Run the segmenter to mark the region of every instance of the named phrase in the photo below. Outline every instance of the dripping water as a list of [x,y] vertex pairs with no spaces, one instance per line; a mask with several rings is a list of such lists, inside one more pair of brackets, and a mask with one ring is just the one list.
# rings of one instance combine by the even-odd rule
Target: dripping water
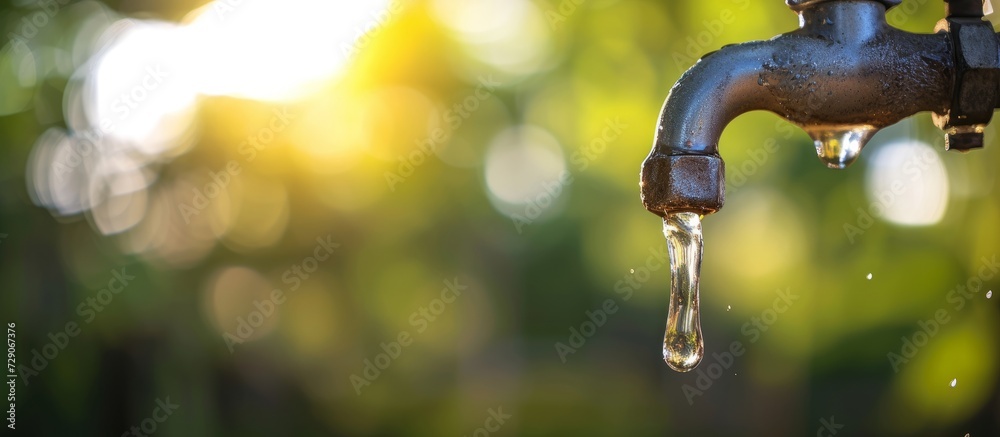
[[866,143],[878,129],[867,125],[850,125],[846,126],[818,126],[805,128],[813,140],[818,156],[829,168],[840,169],[846,168],[857,159]]
[[700,362],[704,354],[704,347],[700,324],[699,305],[699,281],[703,244],[701,218],[697,213],[682,212],[667,215],[664,219],[664,234],[667,242],[671,272],[671,284],[667,323],[664,337],[663,350],[664,361],[675,371],[686,372],[694,369]]

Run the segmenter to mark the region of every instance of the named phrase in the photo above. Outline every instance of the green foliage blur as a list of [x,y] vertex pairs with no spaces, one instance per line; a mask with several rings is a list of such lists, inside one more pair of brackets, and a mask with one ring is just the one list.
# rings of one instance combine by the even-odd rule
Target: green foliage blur
[[[726,207],[705,219],[701,305],[706,357],[694,373],[673,373],[660,358],[670,279],[660,221],[639,203],[638,170],[651,144],[659,110],[671,86],[700,56],[728,44],[768,38],[797,28],[797,17],[778,0],[645,1],[641,0],[412,0],[367,34],[343,70],[297,98],[279,102],[229,96],[199,96],[190,126],[141,169],[146,184],[125,193],[90,194],[90,207],[68,214],[42,193],[35,169],[48,134],[75,130],[72,94],[96,49],[77,56],[73,41],[109,17],[183,22],[204,0],[120,1],[66,3],[22,52],[14,42],[25,18],[44,8],[32,1],[8,1],[0,9],[5,45],[0,55],[0,312],[3,324],[16,323],[17,428],[26,435],[129,435],[166,399],[180,406],[158,425],[154,435],[697,435],[885,435],[889,436],[1000,435],[1000,296],[985,297],[1000,281],[988,273],[1000,251],[997,124],[987,128],[987,148],[967,154],[949,153],[927,113],[880,131],[853,167],[827,170],[815,156],[810,138],[772,113],[747,113],[729,125],[720,142],[729,180]],[[931,190],[881,204],[872,177],[884,171],[904,174],[904,184],[935,180],[942,213],[918,225],[889,219],[881,209],[920,210]],[[944,11],[941,1],[907,0],[889,13],[889,22],[910,32],[930,32]],[[928,167],[944,169],[938,179],[872,157],[900,141],[934,150]],[[277,111],[291,113],[289,128],[255,146]],[[331,43],[313,57],[343,56],[343,44]],[[266,50],[257,53],[261,68],[274,63]]]

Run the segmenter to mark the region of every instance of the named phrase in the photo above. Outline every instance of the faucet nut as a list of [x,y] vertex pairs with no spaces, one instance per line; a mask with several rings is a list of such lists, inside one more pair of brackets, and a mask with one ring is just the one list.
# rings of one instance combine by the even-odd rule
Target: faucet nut
[[643,203],[647,210],[661,216],[671,212],[693,212],[705,215],[714,213],[723,207],[725,192],[725,176],[723,159],[716,155],[677,155],[671,156],[658,154],[649,157],[643,164],[640,184]]
[[985,125],[976,125],[974,126],[965,126],[961,128],[955,128],[946,133],[945,142],[945,149],[950,151],[952,150],[962,152],[966,152],[975,149],[984,148],[984,131]]
[[983,126],[991,120],[994,110],[1000,103],[1000,89],[997,84],[1000,79],[1000,44],[990,22],[984,21],[978,17],[957,17],[953,16],[940,21],[936,30],[945,30],[949,32],[955,62],[954,85],[950,109],[944,114],[935,114],[935,123],[947,133],[948,150],[965,150],[982,147],[982,135],[975,132],[977,126]]
[[945,0],[946,11],[947,17],[982,17],[984,14],[984,4],[985,0]]

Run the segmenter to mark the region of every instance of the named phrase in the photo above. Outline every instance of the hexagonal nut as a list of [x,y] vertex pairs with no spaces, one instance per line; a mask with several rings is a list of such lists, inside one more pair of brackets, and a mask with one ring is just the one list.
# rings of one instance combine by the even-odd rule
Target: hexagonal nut
[[658,154],[653,154],[643,163],[640,183],[642,200],[646,209],[662,217],[671,212],[694,212],[704,215],[714,213],[723,207],[725,195],[725,166],[723,161],[718,155],[679,155],[673,156]]
[[954,129],[950,132],[946,132],[945,143],[945,150],[964,152],[984,147],[984,140],[983,125],[977,125],[963,129]]
[[951,17],[946,20],[946,28],[950,31],[955,53],[955,90],[950,111],[941,121],[943,130],[955,126],[965,126],[988,123],[992,117],[994,109],[1000,101],[1000,89],[996,86],[1000,76],[1000,58],[998,54],[1000,44],[990,22],[975,17]]
[[977,1],[961,0],[945,0],[946,14],[949,17],[975,17],[979,18],[983,17],[985,10],[985,4],[986,0]]
[[998,42],[990,22],[977,18],[954,19],[953,23],[959,23],[958,28],[952,27],[953,37],[956,32],[962,52],[958,53],[960,61],[964,63],[967,68],[974,69],[984,69],[997,68],[998,48]]

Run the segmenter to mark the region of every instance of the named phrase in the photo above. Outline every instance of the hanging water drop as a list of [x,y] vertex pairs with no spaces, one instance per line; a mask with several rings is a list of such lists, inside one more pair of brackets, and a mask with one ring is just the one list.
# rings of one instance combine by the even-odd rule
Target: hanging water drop
[[705,354],[700,324],[699,303],[699,281],[703,243],[700,217],[697,213],[682,212],[667,215],[664,219],[664,235],[667,241],[671,272],[671,286],[668,316],[663,345],[663,359],[674,371],[685,372],[695,369]]
[[989,299],[992,297],[992,290],[989,290],[986,295],[986,298]]
[[866,277],[869,280],[871,280],[873,277],[872,273],[868,273]]
[[957,384],[957,377],[950,382],[950,386],[953,387],[955,387]]
[[818,157],[830,168],[844,169],[856,160],[864,146],[878,129],[867,125],[859,125],[857,126],[820,126],[808,127],[804,130],[813,138]]

